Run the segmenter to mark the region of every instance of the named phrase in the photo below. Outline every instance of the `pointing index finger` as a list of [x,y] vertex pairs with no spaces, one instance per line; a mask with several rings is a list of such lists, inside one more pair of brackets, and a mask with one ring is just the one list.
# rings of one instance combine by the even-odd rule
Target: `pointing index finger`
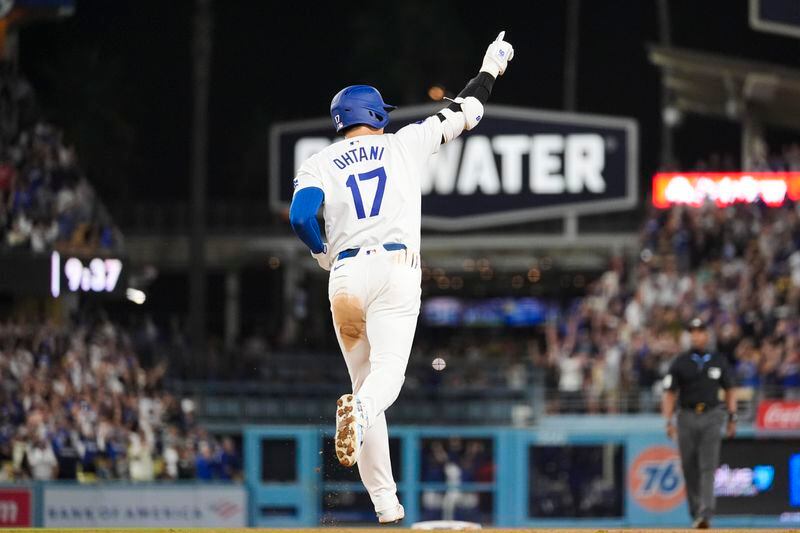
[[505,30],[504,30],[500,32],[497,37],[496,42],[503,41],[505,34]]

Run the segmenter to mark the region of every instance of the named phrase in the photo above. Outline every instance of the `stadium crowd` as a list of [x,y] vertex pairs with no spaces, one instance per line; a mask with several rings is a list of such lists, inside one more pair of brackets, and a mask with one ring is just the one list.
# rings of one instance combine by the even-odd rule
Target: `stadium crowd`
[[0,323],[0,481],[21,480],[76,479],[83,482],[111,479],[142,481],[165,479],[229,480],[241,478],[241,459],[232,438],[217,439],[195,422],[193,401],[175,397],[162,387],[167,365],[162,362],[145,369],[137,356],[136,341],[124,329],[104,318],[78,320],[66,326],[44,321],[7,320]]
[[74,148],[65,144],[63,133],[53,125],[40,121],[30,127],[22,130],[9,141],[0,146],[0,242],[0,246],[12,249],[25,249],[40,253],[56,247],[76,252],[88,252],[111,249],[120,244],[120,236],[108,212],[79,168]]
[[[698,209],[680,206],[650,213],[641,228],[641,253],[635,265],[627,265],[619,258],[613,260],[610,269],[588,288],[587,296],[574,304],[560,325],[550,324],[547,328],[548,359],[542,366],[547,371],[551,410],[586,410],[590,412],[638,409],[655,410],[661,391],[661,380],[675,354],[688,347],[688,334],[683,330],[690,317],[700,316],[710,324],[713,347],[726,356],[735,371],[745,399],[756,393],[768,397],[800,397],[800,207],[789,201],[780,208],[770,208],[762,204],[741,204],[722,209],[710,204]],[[800,144],[793,143],[771,156],[761,144],[754,152],[755,170],[800,171]],[[695,165],[696,170],[723,168],[726,158],[716,155]]]

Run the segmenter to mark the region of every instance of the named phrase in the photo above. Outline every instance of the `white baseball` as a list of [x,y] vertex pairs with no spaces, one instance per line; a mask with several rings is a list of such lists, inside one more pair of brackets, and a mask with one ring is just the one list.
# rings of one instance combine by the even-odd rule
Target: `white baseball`
[[432,366],[434,370],[440,371],[444,370],[446,367],[446,363],[444,359],[439,357],[436,357],[432,362]]

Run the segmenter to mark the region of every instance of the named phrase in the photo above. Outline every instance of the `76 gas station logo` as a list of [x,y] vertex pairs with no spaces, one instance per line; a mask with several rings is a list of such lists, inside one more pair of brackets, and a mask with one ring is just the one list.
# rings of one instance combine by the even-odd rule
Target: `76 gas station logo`
[[671,510],[681,503],[685,497],[685,488],[680,466],[680,459],[675,449],[668,446],[653,446],[646,449],[633,460],[629,472],[629,489],[634,501],[647,510],[658,512],[665,512]]

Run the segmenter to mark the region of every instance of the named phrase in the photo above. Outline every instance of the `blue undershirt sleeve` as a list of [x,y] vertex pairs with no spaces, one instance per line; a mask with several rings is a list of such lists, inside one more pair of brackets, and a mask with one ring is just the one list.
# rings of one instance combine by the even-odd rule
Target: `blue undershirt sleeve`
[[324,193],[322,189],[315,187],[307,187],[297,191],[294,196],[290,208],[289,217],[291,226],[297,235],[310,249],[314,253],[320,253],[324,250],[324,246],[316,216],[318,211],[322,204],[324,199]]

